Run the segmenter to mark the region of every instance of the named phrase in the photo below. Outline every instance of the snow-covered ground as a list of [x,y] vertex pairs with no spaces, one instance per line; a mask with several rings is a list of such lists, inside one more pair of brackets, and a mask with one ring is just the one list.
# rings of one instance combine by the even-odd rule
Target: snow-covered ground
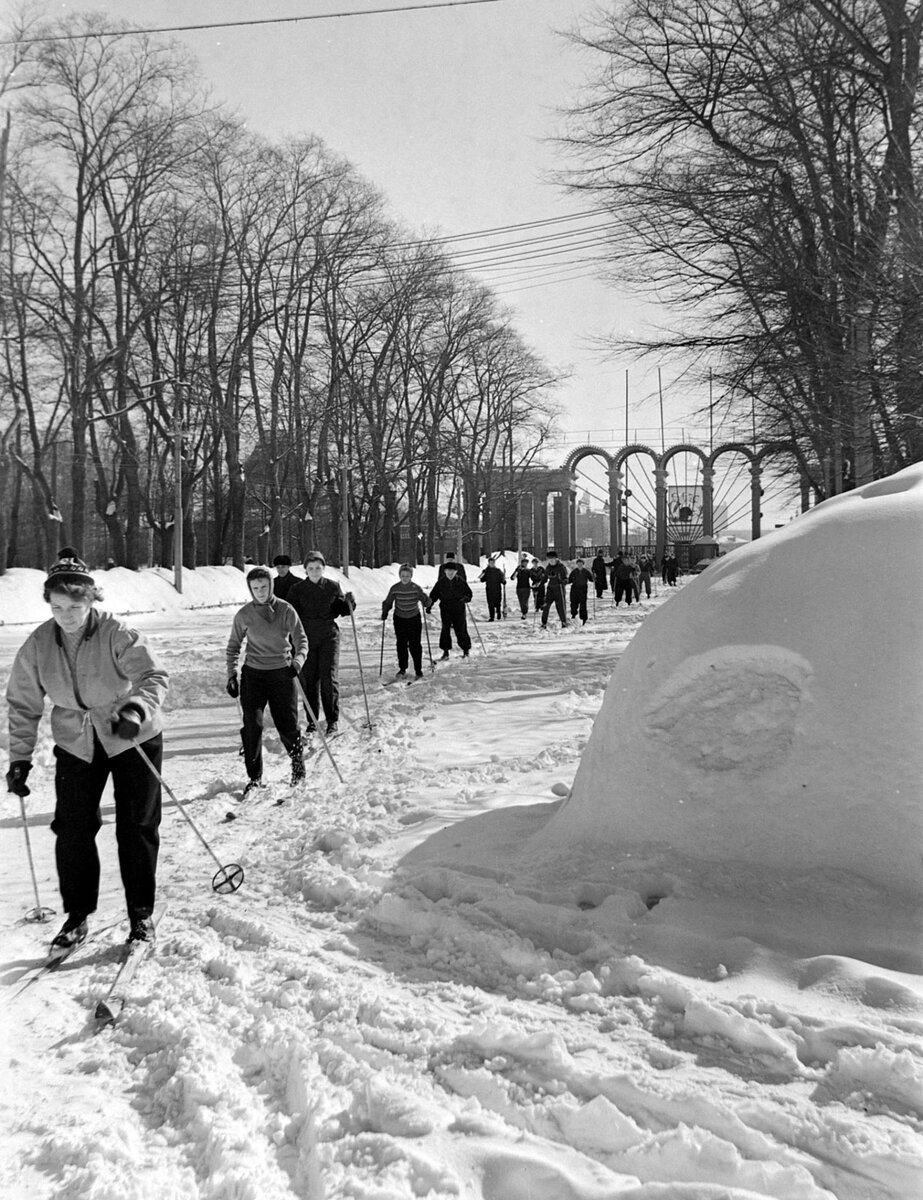
[[[676,858],[612,863],[612,886],[604,878],[618,830],[607,830],[595,862],[586,860],[587,810],[605,769],[612,809],[664,819],[659,757],[646,777],[614,729],[637,705],[661,719],[675,696],[667,675],[622,697],[615,677],[598,724],[614,750],[584,755],[583,784],[571,790],[612,672],[624,651],[694,627],[688,616],[753,548],[630,610],[600,602],[586,627],[543,632],[513,610],[504,622],[487,623],[482,587],[475,585],[476,648],[418,685],[381,687],[379,603],[397,571],[352,571],[362,679],[350,624],[341,620],[344,734],[331,745],[343,782],[323,755],[313,758],[305,787],[291,790],[276,733],[268,733],[269,787],[242,804],[237,707],[224,696],[224,650],[234,605],[247,598],[242,576],[228,568],[197,572],[178,601],[165,573],[102,573],[109,610],[134,613],[172,672],[164,776],[221,864],[241,863],[247,878],[236,895],[211,892],[215,863],[172,802],[166,801],[159,880],[164,913],[155,956],[144,964],[119,1024],[94,1033],[91,1012],[113,977],[125,925],[109,807],[100,837],[104,889],[91,940],[57,973],[16,995],[62,915],[41,926],[22,921],[34,901],[17,801],[8,795],[0,824],[0,936],[4,1045],[0,1107],[0,1194],[7,1200],[411,1200],[754,1200],[909,1200],[923,1194],[923,955],[912,945],[907,906],[893,902],[894,938],[862,919],[881,910],[882,888],[842,870],[822,874],[813,896],[793,872],[734,859],[741,841],[717,842],[706,871],[682,855],[682,818],[677,817]],[[45,618],[40,572],[14,571],[0,581],[0,691],[29,624]],[[30,780],[29,825],[42,902],[58,908],[50,829],[53,765],[46,729]],[[735,716],[689,675],[698,700],[696,738],[707,740]],[[758,694],[759,713],[788,711],[790,688]],[[739,797],[761,829],[759,775]],[[582,876],[566,826],[570,811],[581,831]],[[396,669],[390,621],[384,647],[384,679]],[[6,711],[0,703],[0,769],[6,770]],[[414,577],[427,587],[435,573],[424,567]]]

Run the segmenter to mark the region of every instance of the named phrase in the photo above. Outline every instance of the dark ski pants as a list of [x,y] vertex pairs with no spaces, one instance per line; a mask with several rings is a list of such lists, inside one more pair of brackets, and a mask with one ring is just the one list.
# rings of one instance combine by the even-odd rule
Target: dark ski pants
[[399,669],[403,672],[407,670],[409,659],[412,659],[415,671],[418,674],[422,672],[422,620],[419,614],[412,617],[406,618],[395,615],[393,619],[393,623],[396,639],[397,656]]
[[566,626],[565,604],[563,591],[553,590],[549,589],[542,612],[542,627],[546,627],[552,604],[555,607],[562,626]]
[[524,589],[517,587],[516,593],[522,616],[527,616],[529,609],[529,602],[532,591],[531,586]]
[[486,596],[489,620],[501,619],[502,615],[502,594],[500,590],[495,591],[487,590]]
[[[51,828],[55,835],[55,854],[63,909],[69,914],[90,914],[97,910],[101,867],[95,838],[102,824],[100,802],[107,780],[112,776],[119,866],[129,917],[150,917],[154,907],[162,805],[160,784],[133,745],[110,758],[94,736],[94,758],[88,763],[58,746],[54,747],[56,806]],[[162,737],[161,733],[141,744],[144,754],[159,772],[162,762]]]
[[319,717],[322,710],[328,724],[336,724],[339,719],[339,695],[338,672],[339,650],[339,630],[334,624],[330,630],[329,623],[325,622],[323,632],[313,629],[315,623],[309,620],[304,624],[309,643],[309,651],[301,676],[302,685],[314,714]]
[[614,591],[614,601],[617,606],[624,597],[628,605],[631,605],[632,599],[635,594],[635,585],[631,578],[625,579],[616,579]]
[[290,756],[301,747],[298,725],[298,699],[295,681],[287,669],[259,670],[244,665],[241,674],[240,700],[243,717],[242,739],[247,776],[251,779],[260,779],[263,771],[262,738],[267,704],[283,745]]
[[572,587],[570,595],[570,607],[571,617],[575,619],[579,616],[581,621],[585,623],[588,618],[587,603],[587,590],[579,591]]
[[439,646],[442,651],[446,652],[452,649],[452,635],[453,631],[459,647],[464,652],[470,651],[472,645],[466,622],[466,606],[462,603],[457,603],[450,606],[440,603],[440,613],[442,624],[440,633]]
[[603,594],[607,589],[606,579],[598,577],[595,580],[595,589],[597,599],[602,598]]
[[[651,598],[651,585],[652,581],[650,572],[641,572],[640,579],[640,586],[644,588],[647,598]],[[639,590],[639,600],[640,598],[640,588]]]

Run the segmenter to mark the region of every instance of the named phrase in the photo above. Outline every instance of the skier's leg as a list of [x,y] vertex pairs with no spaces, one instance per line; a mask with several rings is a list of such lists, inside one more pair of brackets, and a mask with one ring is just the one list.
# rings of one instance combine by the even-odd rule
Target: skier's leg
[[[161,784],[142,760],[138,750],[133,747],[110,760],[116,815],[116,836],[120,869],[129,918],[149,918],[154,908],[161,814]],[[140,750],[159,773],[162,764],[163,750],[163,735],[159,734],[140,745]]]
[[409,647],[408,628],[410,622],[401,617],[395,616],[394,621],[398,667],[401,672],[406,672],[408,665],[409,658],[408,651]]
[[328,727],[337,725],[339,717],[339,686],[338,681],[339,639],[338,632],[334,631],[332,635],[321,643],[319,659],[320,671],[320,685],[321,701]]
[[419,614],[405,622],[406,630],[407,646],[413,663],[415,674],[419,676],[422,672],[422,620]]
[[100,744],[95,740],[94,760],[89,764],[57,746],[54,750],[56,765],[55,777],[56,807],[51,829],[55,836],[55,854],[62,905],[66,913],[86,915],[96,910],[98,900],[100,865],[95,839],[102,822],[99,805],[109,770],[109,760]]
[[298,695],[294,680],[285,667],[265,673],[266,677],[265,684],[269,708],[272,718],[287,753],[291,755],[296,746],[300,747],[298,705]]
[[245,666],[241,672],[240,699],[243,722],[242,738],[245,766],[249,779],[259,779],[262,775],[262,737],[264,725],[264,711],[267,699],[261,676],[265,673],[250,669]]

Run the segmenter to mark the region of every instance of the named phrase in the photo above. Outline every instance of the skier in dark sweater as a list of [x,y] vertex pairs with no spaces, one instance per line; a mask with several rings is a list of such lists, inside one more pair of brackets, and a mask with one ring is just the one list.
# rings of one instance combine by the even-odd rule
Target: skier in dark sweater
[[677,586],[678,568],[678,561],[675,552],[671,551],[664,555],[662,566],[662,581],[670,586]]
[[534,599],[534,603],[536,611],[544,608],[545,602],[546,583],[547,573],[545,567],[536,560],[533,564],[530,570],[530,577]]
[[300,581],[301,577],[294,574],[291,570],[292,560],[288,555],[278,555],[273,560],[273,565],[277,571],[277,575],[273,582],[273,594],[279,599],[288,600],[291,589]]
[[592,572],[586,568],[584,559],[578,558],[575,565],[568,578],[568,583],[570,587],[570,611],[572,619],[576,619],[579,614],[582,624],[586,624],[588,617],[587,604],[588,588],[594,577]]
[[619,552],[616,556],[613,565],[613,585],[615,606],[619,606],[621,600],[624,596],[627,606],[631,606],[632,601],[635,591],[633,575],[634,569],[634,562],[630,555]]
[[505,572],[497,566],[492,556],[479,577],[479,581],[485,583],[487,605],[488,607],[489,621],[499,620],[502,616],[502,589],[506,582]]
[[397,643],[398,677],[406,677],[409,659],[413,661],[416,679],[422,678],[422,621],[420,613],[420,605],[426,613],[432,609],[432,601],[423,589],[412,581],[413,567],[409,564],[403,564],[399,571],[399,582],[392,585],[382,605],[381,620],[385,621],[389,612],[394,609],[393,624]]
[[607,589],[607,566],[604,557],[601,552],[597,554],[592,561],[591,568],[595,585],[596,593],[597,598],[601,598],[603,594]]
[[429,594],[432,601],[439,601],[442,624],[439,645],[442,651],[441,660],[447,660],[452,646],[452,635],[453,631],[465,659],[470,655],[471,641],[466,622],[466,605],[472,598],[471,589],[463,579],[459,578],[457,564],[451,561],[444,563],[444,574],[437,581]]
[[466,570],[463,564],[457,562],[455,553],[451,551],[447,551],[445,557],[445,561],[438,567],[437,579],[443,579],[446,569],[450,566],[457,571],[457,575],[461,580],[466,582]]
[[[292,605],[274,596],[272,578],[267,568],[257,567],[248,572],[247,583],[253,599],[236,612],[227,646],[227,692],[233,699],[239,697],[243,719],[242,739],[245,765],[249,781],[244,792],[245,796],[262,782],[262,738],[266,704],[292,765],[291,781],[293,785],[304,779],[303,744],[299,729],[297,692],[295,680],[308,654],[308,643],[301,623]],[[237,667],[243,642],[247,644],[245,661],[238,679]]]
[[[310,551],[305,564],[307,578],[298,582],[289,594],[289,600],[300,618],[308,641],[308,655],[301,674],[303,688],[314,714],[318,716],[322,706],[326,721],[326,734],[331,735],[338,733],[339,707],[338,666],[339,654],[339,629],[335,618],[350,615],[355,609],[355,600],[351,593],[344,594],[338,582],[324,577],[325,559],[320,551]],[[313,726],[308,724],[308,731],[313,733]]]
[[512,573],[511,580],[515,585],[517,598],[520,607],[522,620],[526,619],[529,609],[529,601],[532,594],[532,584],[530,572],[529,555],[523,553],[519,563]]
[[556,608],[562,627],[566,627],[567,623],[565,611],[565,589],[568,578],[567,568],[559,560],[555,550],[548,549],[545,567],[545,595],[541,622],[542,628],[547,627],[548,618],[552,604]]

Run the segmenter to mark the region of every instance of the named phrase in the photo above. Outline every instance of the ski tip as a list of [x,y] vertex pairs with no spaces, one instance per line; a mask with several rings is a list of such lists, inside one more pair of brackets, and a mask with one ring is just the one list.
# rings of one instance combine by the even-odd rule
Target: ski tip
[[98,1027],[102,1027],[110,1024],[114,1024],[117,1016],[105,1001],[99,1001],[95,1010],[94,1017]]

